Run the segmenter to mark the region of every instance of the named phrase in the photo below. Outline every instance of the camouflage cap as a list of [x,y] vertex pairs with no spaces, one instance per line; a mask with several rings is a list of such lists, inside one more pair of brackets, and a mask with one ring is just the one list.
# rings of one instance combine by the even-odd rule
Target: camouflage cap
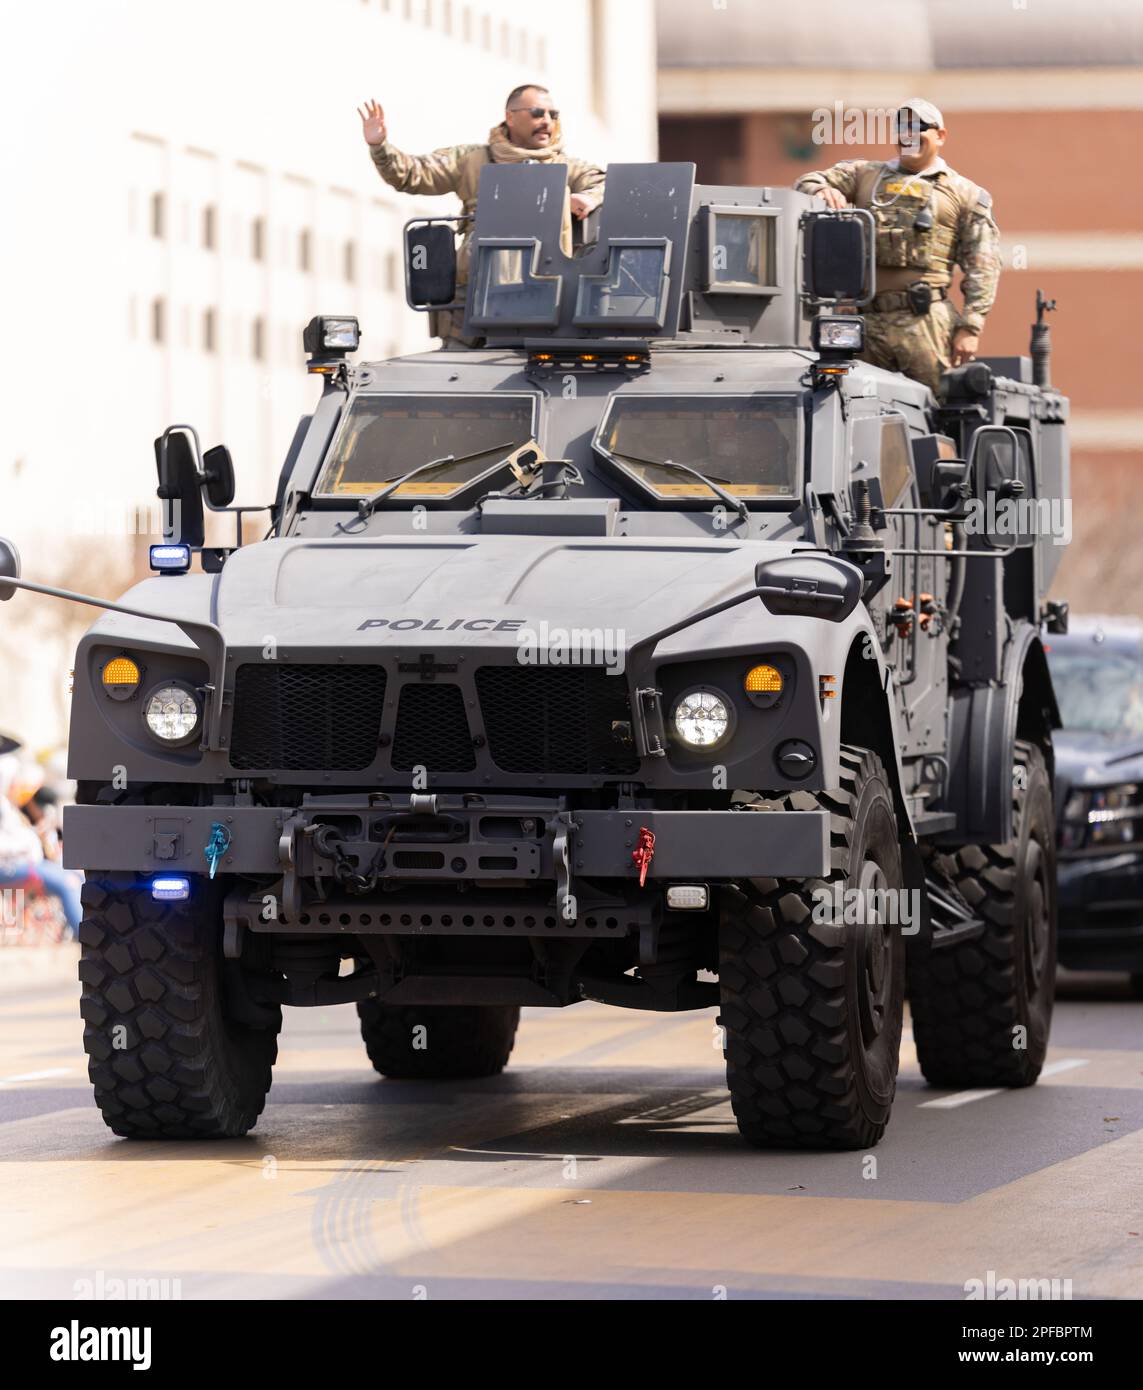
[[900,111],[911,111],[917,115],[923,123],[932,125],[938,128],[944,128],[944,120],[941,111],[932,103],[922,98],[911,98],[901,103],[898,109]]

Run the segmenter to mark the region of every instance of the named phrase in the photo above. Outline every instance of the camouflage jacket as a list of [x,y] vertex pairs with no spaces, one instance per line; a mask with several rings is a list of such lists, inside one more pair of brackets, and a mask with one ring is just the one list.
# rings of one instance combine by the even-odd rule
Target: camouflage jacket
[[[408,155],[387,142],[369,149],[372,161],[381,177],[393,188],[413,195],[433,195],[456,194],[461,200],[464,213],[471,215],[475,210],[481,169],[494,159],[489,144],[475,144],[444,147],[424,156]],[[567,165],[567,185],[570,193],[593,193],[601,200],[604,194],[605,172],[597,166],[570,155],[553,161]],[[561,245],[567,255],[572,248],[570,209],[565,198],[564,218]],[[467,272],[467,236],[460,260],[460,279],[465,280]]]
[[[795,186],[800,191],[814,195],[827,185],[839,190],[852,205],[871,210],[877,225],[877,291],[899,291],[919,278],[944,288],[950,284],[954,265],[962,269],[964,305],[956,325],[979,333],[995,300],[1001,265],[998,228],[993,216],[991,194],[953,170],[941,159],[921,174],[910,174],[900,169],[896,161],[845,161],[802,177]],[[914,226],[918,214],[928,206],[933,222],[928,230]]]

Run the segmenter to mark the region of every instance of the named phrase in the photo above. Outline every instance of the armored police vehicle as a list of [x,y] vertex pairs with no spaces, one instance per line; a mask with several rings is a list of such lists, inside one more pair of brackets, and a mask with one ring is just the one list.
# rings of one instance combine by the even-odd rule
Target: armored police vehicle
[[[354,364],[355,319],[314,319],[305,340],[323,389],[284,461],[268,538],[250,545],[205,545],[204,514],[233,502],[230,456],[177,426],[156,443],[170,542],[153,549],[151,578],[104,607],[76,654],[70,761],[79,801],[66,815],[67,861],[86,872],[81,1006],[95,1097],[111,1130],[130,1137],[238,1136],[255,1124],[270,1085],[283,1006],[355,1004],[370,1061],[387,1078],[489,1077],[508,1062],[521,1008],[597,1002],[646,1011],[718,1008],[733,1112],[755,1146],[861,1148],[878,1142],[891,1115],[906,992],[922,1071],[938,1087],[1029,1085],[1038,1077],[1048,1038],[1056,955],[1052,734],[1058,718],[1040,636],[1061,551],[1036,511],[1068,496],[1067,401],[1047,384],[1046,356],[984,360],[950,373],[938,402],[924,386],[857,360],[875,269],[870,218],[785,189],[696,186],[692,164],[612,166],[596,232],[567,257],[559,249],[564,171],[536,164],[484,169],[463,294],[457,291],[455,219],[423,219],[406,229],[407,290],[415,308],[464,311],[461,342],[397,360]],[[1,588],[53,589],[20,580],[15,549],[4,549]]]

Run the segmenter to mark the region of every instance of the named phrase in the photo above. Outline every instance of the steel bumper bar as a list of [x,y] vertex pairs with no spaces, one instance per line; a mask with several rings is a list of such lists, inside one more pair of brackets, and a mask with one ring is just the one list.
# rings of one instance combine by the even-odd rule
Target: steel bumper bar
[[71,806],[64,814],[65,862],[69,867],[154,873],[202,874],[209,871],[208,843],[219,844],[218,826],[225,849],[216,855],[218,874],[336,877],[338,864],[388,880],[482,881],[554,881],[566,888],[568,875],[638,880],[639,866],[633,856],[644,830],[654,836],[652,857],[646,867],[648,880],[726,880],[762,876],[815,877],[830,871],[829,818],[825,812],[618,810],[575,809],[565,799],[440,793],[384,796],[313,797],[294,809],[254,807]]

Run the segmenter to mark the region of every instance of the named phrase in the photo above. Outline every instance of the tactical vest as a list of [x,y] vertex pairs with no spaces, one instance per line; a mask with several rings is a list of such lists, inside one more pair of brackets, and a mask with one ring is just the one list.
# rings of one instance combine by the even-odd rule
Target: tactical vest
[[[948,285],[951,279],[961,206],[959,199],[948,178],[927,179],[875,162],[863,166],[856,175],[854,205],[871,211],[876,227],[876,260],[879,267],[890,269],[908,269],[935,284]],[[932,224],[927,230],[916,226],[917,217],[927,208],[931,211]]]

